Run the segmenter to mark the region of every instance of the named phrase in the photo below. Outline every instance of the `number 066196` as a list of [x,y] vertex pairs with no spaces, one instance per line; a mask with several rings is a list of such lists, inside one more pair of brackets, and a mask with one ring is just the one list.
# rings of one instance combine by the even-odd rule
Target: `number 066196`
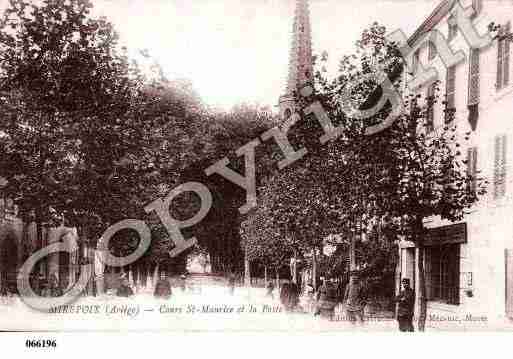
[[28,348],[56,348],[57,344],[55,339],[27,339],[25,342],[25,346]]

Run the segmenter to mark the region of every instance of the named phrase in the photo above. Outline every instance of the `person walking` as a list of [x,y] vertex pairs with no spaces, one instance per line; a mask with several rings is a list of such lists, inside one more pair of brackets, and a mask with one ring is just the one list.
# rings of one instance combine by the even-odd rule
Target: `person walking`
[[299,305],[299,296],[300,292],[298,284],[292,281],[289,284],[288,306],[288,311],[293,311],[300,310]]
[[229,276],[228,283],[229,294],[232,295],[234,295],[236,280],[235,274],[231,273]]
[[121,284],[118,289],[116,295],[119,297],[130,297],[134,295],[133,291],[129,284],[128,278],[125,277],[127,276],[122,276],[121,279]]
[[274,299],[273,291],[274,289],[274,285],[272,281],[269,281],[266,286],[266,297],[271,297],[269,298]]
[[171,285],[169,281],[170,280],[166,280],[162,279],[160,280],[159,280],[155,288],[154,295],[155,298],[162,299],[168,299],[171,297],[172,293]]
[[287,281],[283,283],[282,283],[280,291],[280,297],[279,295],[280,301],[280,302],[287,312],[289,308],[290,294],[290,285],[288,281]]
[[59,297],[63,295],[63,291],[59,284],[59,282],[56,275],[55,274],[51,274],[47,282],[46,286],[43,290],[42,296],[45,297]]
[[337,294],[336,289],[333,284],[329,281],[324,278],[323,283],[319,289],[318,296],[318,300],[316,314],[320,314],[321,318],[332,319],[334,314],[334,310],[337,304]]
[[413,319],[414,310],[415,296],[414,290],[410,286],[410,279],[405,278],[401,281],[403,288],[395,299],[397,303],[397,319],[400,332],[414,332]]
[[349,284],[346,289],[344,297],[344,302],[346,306],[346,312],[349,320],[352,324],[356,324],[357,322],[362,326],[364,322],[364,308],[366,304],[366,297],[365,290],[359,279],[358,275],[354,272],[351,276]]
[[186,275],[184,274],[183,273],[180,277],[179,286],[182,292],[185,292],[186,290]]

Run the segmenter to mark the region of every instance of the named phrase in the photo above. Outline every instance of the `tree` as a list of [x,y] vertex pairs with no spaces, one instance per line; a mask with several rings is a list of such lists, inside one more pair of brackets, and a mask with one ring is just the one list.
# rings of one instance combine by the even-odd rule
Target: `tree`
[[[341,67],[342,73],[333,83],[322,82],[319,95],[327,105],[331,117],[342,123],[342,139],[346,141],[345,153],[349,162],[367,169],[357,171],[359,180],[353,185],[363,197],[355,205],[362,216],[368,219],[363,229],[373,222],[384,223],[395,231],[397,236],[402,236],[414,242],[419,250],[418,269],[420,292],[418,296],[420,305],[419,330],[424,331],[426,316],[426,287],[423,263],[425,233],[424,220],[431,217],[438,217],[452,221],[462,221],[466,209],[470,208],[485,191],[486,181],[468,172],[462,152],[462,142],[468,139],[468,133],[462,133],[461,126],[447,124],[434,132],[430,131],[429,117],[432,108],[439,98],[438,91],[425,101],[415,92],[405,97],[405,107],[411,110],[402,112],[388,129],[371,136],[362,135],[366,128],[384,119],[392,110],[390,103],[373,116],[363,120],[353,120],[344,116],[338,104],[348,99],[341,98],[341,92],[336,90],[348,85],[348,81],[359,81],[352,94],[365,107],[374,105],[382,92],[378,83],[357,78],[367,71],[374,71],[370,64],[397,64],[404,63],[394,45],[384,40],[385,29],[375,23],[370,29],[363,32],[362,39],[357,43],[363,56],[343,59],[346,64]],[[382,63],[381,55],[384,49],[396,54],[393,59]],[[389,75],[393,80],[394,68],[380,66]],[[449,120],[454,114],[454,110],[445,108]],[[348,125],[352,120],[356,127]]]
[[185,158],[194,157],[193,145],[199,137],[201,105],[189,87],[164,80],[157,68],[157,76],[144,76],[136,63],[128,59],[126,49],[118,46],[118,37],[110,23],[105,18],[95,18],[90,15],[91,4],[88,0],[46,1],[36,5],[24,0],[12,0],[4,15],[0,31],[0,44],[2,51],[0,62],[0,90],[4,123],[2,140],[6,149],[1,160],[8,183],[7,191],[15,198],[27,220],[32,212],[38,228],[38,243],[42,245],[42,225],[49,222],[60,223],[65,219],[67,225],[78,228],[82,245],[96,246],[95,239],[110,225],[122,219],[143,217],[143,205],[166,189],[161,186],[163,174],[177,173]]
[[[205,184],[211,192],[213,197],[212,207],[206,217],[194,227],[194,235],[198,238],[199,246],[207,250],[210,256],[212,271],[225,273],[229,272],[242,271],[244,254],[241,247],[240,226],[245,217],[238,210],[245,202],[246,191],[219,175],[206,176],[204,170],[224,157],[228,157],[230,161],[230,168],[240,173],[245,171],[243,158],[235,156],[234,152],[239,148],[260,135],[272,126],[273,119],[269,112],[258,106],[240,105],[227,112],[213,112],[208,119],[210,128],[206,142],[211,145],[202,158],[190,165],[181,172],[180,183],[195,181]],[[189,218],[196,212],[199,205],[199,198],[185,194],[177,198],[172,208],[178,218]],[[256,173],[257,183],[262,179],[269,170],[269,161],[268,154],[263,145],[256,148]]]

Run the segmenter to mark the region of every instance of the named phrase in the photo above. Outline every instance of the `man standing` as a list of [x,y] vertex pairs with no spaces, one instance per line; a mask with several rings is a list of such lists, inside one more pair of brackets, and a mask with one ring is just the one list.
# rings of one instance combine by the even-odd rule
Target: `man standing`
[[269,298],[274,299],[273,291],[274,289],[274,285],[272,281],[272,280],[268,282],[266,286],[266,297],[271,297]]
[[325,318],[331,320],[334,315],[334,310],[337,304],[337,296],[336,289],[329,280],[324,279],[323,284],[319,289],[318,298],[318,307],[316,313],[320,314],[321,318]]
[[116,294],[117,294],[118,297],[132,297],[134,294],[129,284],[128,278],[124,275],[121,278],[121,284],[118,289]]
[[362,325],[364,321],[364,309],[366,302],[366,298],[365,291],[356,273],[352,273],[351,276],[350,282],[346,289],[344,297],[344,302],[346,305],[346,310],[349,321],[353,324],[357,322]]
[[399,326],[399,330],[403,332],[414,332],[413,321],[415,295],[414,290],[410,286],[410,279],[406,278],[405,277],[402,281],[403,290],[401,290],[399,295],[395,298],[398,303],[397,314],[397,318]]

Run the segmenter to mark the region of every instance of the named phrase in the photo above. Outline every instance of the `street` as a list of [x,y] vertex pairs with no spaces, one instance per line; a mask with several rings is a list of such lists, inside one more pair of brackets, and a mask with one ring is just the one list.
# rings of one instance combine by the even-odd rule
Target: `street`
[[285,313],[279,302],[275,293],[275,299],[265,298],[265,289],[255,288],[236,288],[233,296],[229,294],[227,287],[217,287],[211,286],[182,293],[179,288],[173,288],[173,296],[168,300],[155,300],[152,296],[152,289],[148,288],[127,299],[109,296],[81,298],[77,301],[55,309],[50,313],[40,313],[29,308],[17,298],[10,298],[10,303],[0,304],[0,312],[3,328],[7,330],[18,330],[99,331],[219,331],[319,331],[385,331],[396,330],[397,325],[394,320],[374,317],[369,319],[362,327],[357,327],[348,322],[338,307],[332,322],[309,313]]

